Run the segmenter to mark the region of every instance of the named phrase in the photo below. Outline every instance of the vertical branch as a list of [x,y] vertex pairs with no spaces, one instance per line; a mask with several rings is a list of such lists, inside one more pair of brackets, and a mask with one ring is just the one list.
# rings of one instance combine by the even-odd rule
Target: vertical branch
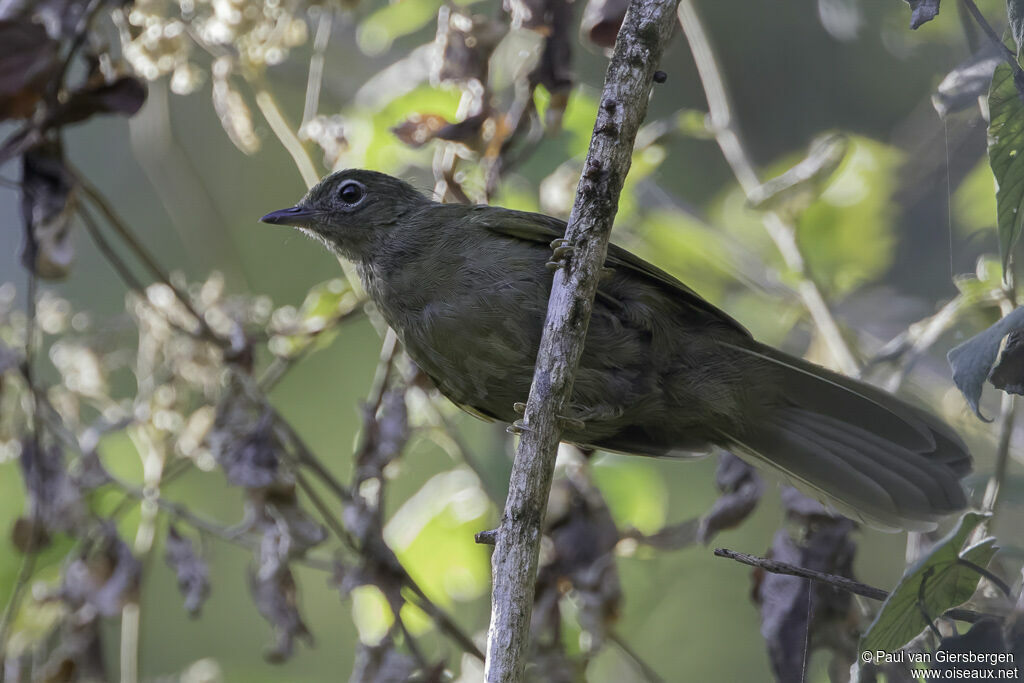
[[313,54],[310,60],[303,114],[300,129],[317,115],[325,65],[326,51],[331,34],[334,14],[334,8],[329,4],[322,7],[313,46]]
[[[761,182],[739,136],[722,76],[709,41],[691,0],[680,0],[678,16],[692,53],[706,94],[712,131],[723,154],[745,194],[749,195]],[[763,214],[764,227],[789,268],[800,277],[798,292],[814,323],[828,347],[838,367],[846,374],[856,376],[859,371],[859,364],[844,338],[819,288],[811,276],[796,240],[794,227],[776,213],[768,211]]]
[[293,131],[278,106],[273,94],[263,84],[255,83],[255,102],[274,134],[285,148],[292,158],[307,187],[311,187],[319,181],[319,175],[311,159],[297,136]]
[[995,468],[984,493],[981,511],[995,513],[999,500],[999,494],[1006,475],[1011,441],[1014,429],[1015,418],[1014,407],[1014,395],[1007,393],[1003,393],[999,421],[999,431],[997,447]]
[[608,69],[593,134],[564,240],[572,253],[566,264],[555,273],[549,305],[511,478],[509,492],[492,559],[493,586],[491,620],[488,636],[485,678],[489,683],[523,681],[543,519],[552,479],[555,456],[561,433],[560,416],[568,412],[574,374],[580,358],[618,200],[630,164],[634,139],[646,112],[653,75],[673,31],[676,0],[633,0],[628,9]]

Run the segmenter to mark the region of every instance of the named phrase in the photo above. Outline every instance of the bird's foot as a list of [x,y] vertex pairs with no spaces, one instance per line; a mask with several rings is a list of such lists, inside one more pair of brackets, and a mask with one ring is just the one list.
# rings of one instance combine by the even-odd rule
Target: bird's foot
[[515,420],[514,422],[506,427],[506,431],[510,434],[516,435],[520,435],[524,432],[529,430],[529,429],[522,420]]
[[513,409],[517,414],[521,415],[525,414],[526,408],[526,403],[522,402],[515,402],[513,405]]
[[586,423],[580,419],[572,417],[559,415],[557,419],[560,427],[563,431],[567,429],[578,431],[584,431],[586,428]]
[[569,244],[568,240],[564,238],[557,238],[550,243],[552,250],[552,256],[545,266],[550,270],[556,270],[567,265],[569,257],[574,253],[575,247]]

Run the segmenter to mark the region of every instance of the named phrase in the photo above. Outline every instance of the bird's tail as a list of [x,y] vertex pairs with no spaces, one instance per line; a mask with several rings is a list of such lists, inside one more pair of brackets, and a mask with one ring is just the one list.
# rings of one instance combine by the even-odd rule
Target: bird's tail
[[759,344],[747,348],[733,347],[775,365],[783,399],[771,414],[744,429],[743,434],[724,434],[742,456],[785,475],[801,489],[835,508],[839,513],[880,529],[929,530],[941,517],[966,507],[965,495],[958,480],[971,471],[971,457],[958,435],[940,420],[900,400],[886,392]]

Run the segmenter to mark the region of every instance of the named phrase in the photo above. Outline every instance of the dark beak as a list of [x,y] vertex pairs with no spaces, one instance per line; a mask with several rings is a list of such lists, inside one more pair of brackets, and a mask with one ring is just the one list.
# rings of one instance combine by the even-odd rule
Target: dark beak
[[284,225],[300,227],[309,227],[316,217],[316,212],[306,208],[297,206],[272,212],[265,215],[259,220],[262,222],[277,225]]

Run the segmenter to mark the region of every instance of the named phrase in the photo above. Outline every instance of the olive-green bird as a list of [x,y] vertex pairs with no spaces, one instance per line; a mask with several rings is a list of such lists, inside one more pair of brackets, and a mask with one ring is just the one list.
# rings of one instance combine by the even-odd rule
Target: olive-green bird
[[[613,244],[607,255],[608,274],[600,283],[563,433],[564,441],[607,450],[648,456],[687,455],[720,445],[778,472],[844,514],[879,528],[929,529],[941,517],[966,506],[959,479],[971,470],[971,457],[958,435],[940,420],[876,388],[758,343],[741,325],[672,276]],[[322,180],[294,207],[265,215],[262,222],[294,226],[356,264],[364,286],[411,356],[448,398],[474,414],[510,423],[517,418],[513,404],[527,400],[552,282],[550,242],[563,236],[566,222],[544,215],[482,205],[442,204],[428,199],[404,181],[376,172],[354,169],[337,172]]]

